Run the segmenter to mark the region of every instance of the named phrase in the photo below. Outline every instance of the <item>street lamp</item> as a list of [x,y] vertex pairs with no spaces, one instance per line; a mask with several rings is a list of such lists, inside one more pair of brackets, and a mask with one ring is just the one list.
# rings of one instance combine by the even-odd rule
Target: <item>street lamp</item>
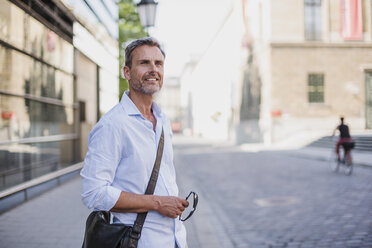
[[153,27],[155,23],[156,9],[158,3],[153,0],[142,0],[137,4],[137,8],[140,20],[142,26],[146,29],[150,27]]

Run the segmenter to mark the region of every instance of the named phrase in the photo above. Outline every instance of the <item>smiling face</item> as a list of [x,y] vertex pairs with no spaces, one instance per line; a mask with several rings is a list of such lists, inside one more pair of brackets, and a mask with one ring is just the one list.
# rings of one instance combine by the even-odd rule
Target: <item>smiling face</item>
[[164,62],[164,57],[159,48],[155,46],[142,45],[138,47],[133,51],[132,55],[132,59],[131,66],[126,66],[123,68],[125,76],[129,83],[130,91],[134,91],[140,93],[148,95],[152,95],[161,89],[163,84]]

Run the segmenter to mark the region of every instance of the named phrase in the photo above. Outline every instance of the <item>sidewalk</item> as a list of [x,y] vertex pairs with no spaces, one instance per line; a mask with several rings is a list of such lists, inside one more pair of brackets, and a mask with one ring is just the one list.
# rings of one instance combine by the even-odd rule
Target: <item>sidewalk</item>
[[[53,189],[22,204],[7,212],[0,215],[0,248],[18,248],[81,247],[83,239],[85,227],[85,221],[90,212],[81,202],[80,193],[80,185],[81,181],[80,177],[76,177],[58,187]],[[192,218],[185,224],[188,231],[188,235],[189,247],[232,247],[230,243],[223,244],[215,243],[219,240],[229,240],[218,222],[210,222],[219,220],[215,217],[223,218],[223,214],[214,214],[215,208],[206,200],[200,202],[196,217]],[[330,149],[307,147],[295,150],[291,149],[268,148],[258,144],[239,146],[228,147],[229,150],[248,152],[257,152],[266,150],[279,151],[285,155],[302,157],[310,159],[321,160],[329,160],[331,153]],[[181,196],[186,195],[191,189],[203,195],[203,189],[197,187],[192,180],[194,177],[178,177],[179,188]],[[179,140],[178,142],[181,150],[183,149],[181,144],[185,145],[190,144],[188,150],[200,150],[200,146],[205,146],[204,152],[226,148],[226,144],[212,145],[202,140],[193,144]],[[372,152],[353,152],[354,163],[358,165],[370,166],[372,168]],[[187,172],[181,170],[177,167],[177,172],[182,174]],[[217,234],[222,239],[216,239]],[[203,197],[207,200],[207,194]]]
[[[84,206],[81,200],[80,193],[81,178],[78,176],[69,181],[38,196],[0,215],[0,248],[70,248],[81,247],[83,241],[86,219],[91,211]],[[211,230],[214,229],[208,220],[211,215],[211,208],[207,202],[201,202],[199,207],[202,206],[197,214],[198,218],[192,218],[185,223],[188,235],[189,247],[213,247],[217,248],[222,247],[215,243],[217,239],[213,236]],[[198,226],[197,230],[201,230],[201,232],[211,238],[200,240],[196,237],[201,234],[195,231],[195,226]],[[180,195],[185,196],[188,192],[182,187],[182,183],[179,183]],[[225,233],[219,233],[222,238]],[[191,189],[197,190],[196,186]]]
[[[78,176],[69,181],[38,196],[0,215],[0,248],[70,248],[81,247],[83,241],[86,219],[91,211],[83,205],[80,196],[80,190],[81,178]],[[192,218],[184,224],[186,225],[189,247],[202,247],[209,248],[230,247],[218,245],[216,235],[210,230],[216,230],[208,220],[212,214],[211,206],[206,202],[201,202],[197,214],[199,218]],[[185,195],[189,192],[184,190],[181,182],[179,185],[180,195]],[[200,241],[198,237],[199,233],[193,229],[198,230],[209,238],[204,238]],[[219,232],[220,237],[224,237],[224,232]],[[195,191],[198,187],[190,187]]]
[[81,247],[85,228],[85,221],[90,212],[82,203],[80,196],[80,177],[76,177],[58,187],[53,189],[22,204],[0,215],[0,248],[48,248],[53,247],[57,248],[76,247]]

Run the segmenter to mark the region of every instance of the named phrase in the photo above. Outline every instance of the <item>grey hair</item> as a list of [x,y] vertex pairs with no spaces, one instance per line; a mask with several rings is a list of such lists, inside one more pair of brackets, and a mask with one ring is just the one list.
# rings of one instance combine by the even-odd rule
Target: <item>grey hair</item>
[[143,37],[145,38],[138,39],[131,42],[125,49],[125,66],[129,67],[130,68],[132,64],[132,54],[133,52],[136,48],[145,45],[158,47],[165,59],[165,53],[157,40],[151,37]]

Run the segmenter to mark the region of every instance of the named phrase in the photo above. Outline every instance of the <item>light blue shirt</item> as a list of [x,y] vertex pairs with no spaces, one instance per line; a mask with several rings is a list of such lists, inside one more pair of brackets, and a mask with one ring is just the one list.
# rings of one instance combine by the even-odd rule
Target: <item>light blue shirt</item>
[[[154,133],[152,123],[143,117],[126,92],[119,103],[100,119],[91,132],[88,141],[88,150],[81,173],[82,179],[82,201],[88,208],[96,210],[110,210],[118,200],[122,191],[143,195],[146,190],[156,157],[157,148],[163,126],[164,129],[164,148],[159,175],[155,189],[154,195],[169,196],[178,196],[178,188],[176,182],[176,176],[173,161],[173,151],[171,142],[172,134],[169,121],[153,101],[152,109],[157,121],[156,129]],[[154,211],[150,211],[147,216],[143,227],[141,237],[138,244],[138,248],[174,248],[175,241],[180,248],[186,248],[186,231],[182,222],[177,219],[165,217]],[[137,215],[136,213],[113,213],[115,221],[119,221],[124,224],[133,225]]]

